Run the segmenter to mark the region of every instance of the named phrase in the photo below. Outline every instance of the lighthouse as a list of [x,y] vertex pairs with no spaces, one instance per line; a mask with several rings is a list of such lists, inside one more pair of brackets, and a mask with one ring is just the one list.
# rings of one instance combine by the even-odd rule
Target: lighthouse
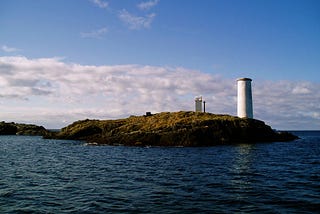
[[237,80],[237,90],[238,88],[237,97],[237,113],[238,117],[243,118],[253,118],[253,111],[252,96],[252,92],[251,85],[252,79],[248,78],[240,78],[238,79]]

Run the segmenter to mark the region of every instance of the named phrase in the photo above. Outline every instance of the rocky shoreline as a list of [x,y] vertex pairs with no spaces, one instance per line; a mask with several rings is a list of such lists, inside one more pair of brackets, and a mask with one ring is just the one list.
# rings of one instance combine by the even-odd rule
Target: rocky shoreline
[[209,146],[244,143],[269,142],[284,141],[292,141],[299,137],[287,132],[276,132],[262,121],[251,119],[245,119],[227,115],[219,115],[208,113],[179,111],[181,112],[166,112],[145,116],[132,116],[128,118],[115,120],[86,120],[78,121],[64,128],[59,132],[45,132],[43,136],[47,138],[75,140],[83,140],[93,145],[115,145],[138,146]]

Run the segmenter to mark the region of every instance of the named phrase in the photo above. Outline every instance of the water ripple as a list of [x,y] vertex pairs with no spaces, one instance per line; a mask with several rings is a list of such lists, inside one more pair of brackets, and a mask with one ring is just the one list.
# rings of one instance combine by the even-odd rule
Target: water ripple
[[70,141],[44,140],[38,137],[8,136],[0,136],[0,162],[1,166],[0,187],[0,213],[104,213],[108,212],[165,213],[274,213],[316,213],[320,207],[320,132],[310,136],[306,133],[301,133],[302,139],[289,143],[281,143],[227,146],[204,148],[155,148],[117,147],[108,146],[104,147],[84,146],[84,142]]

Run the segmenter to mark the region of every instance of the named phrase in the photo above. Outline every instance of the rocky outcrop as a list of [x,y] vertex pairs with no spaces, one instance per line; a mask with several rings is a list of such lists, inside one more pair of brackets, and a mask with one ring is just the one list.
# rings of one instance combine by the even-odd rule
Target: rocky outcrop
[[30,124],[23,124],[13,123],[0,122],[0,135],[22,135],[41,136],[46,135],[47,131],[44,127]]
[[251,119],[243,119],[227,115],[219,115],[207,113],[191,112],[175,112],[173,113],[165,112],[148,116],[132,116],[126,119],[112,120],[88,120],[78,121],[64,128],[60,132],[54,133],[49,133],[44,136],[47,138],[70,139],[75,140],[83,140],[95,145],[116,145],[139,146],[210,146],[226,144],[263,142],[284,141],[289,141],[298,138],[290,133],[280,133],[273,130],[262,121]]

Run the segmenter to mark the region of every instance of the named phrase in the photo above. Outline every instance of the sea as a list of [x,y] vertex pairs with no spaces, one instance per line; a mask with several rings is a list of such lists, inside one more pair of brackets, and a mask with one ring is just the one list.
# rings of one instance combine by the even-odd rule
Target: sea
[[184,148],[180,147],[137,147],[115,146],[90,146],[81,141],[51,140],[28,136],[0,136],[0,213],[320,213],[320,131],[294,131],[301,138],[291,142],[258,143],[251,145],[247,144],[205,147]]

